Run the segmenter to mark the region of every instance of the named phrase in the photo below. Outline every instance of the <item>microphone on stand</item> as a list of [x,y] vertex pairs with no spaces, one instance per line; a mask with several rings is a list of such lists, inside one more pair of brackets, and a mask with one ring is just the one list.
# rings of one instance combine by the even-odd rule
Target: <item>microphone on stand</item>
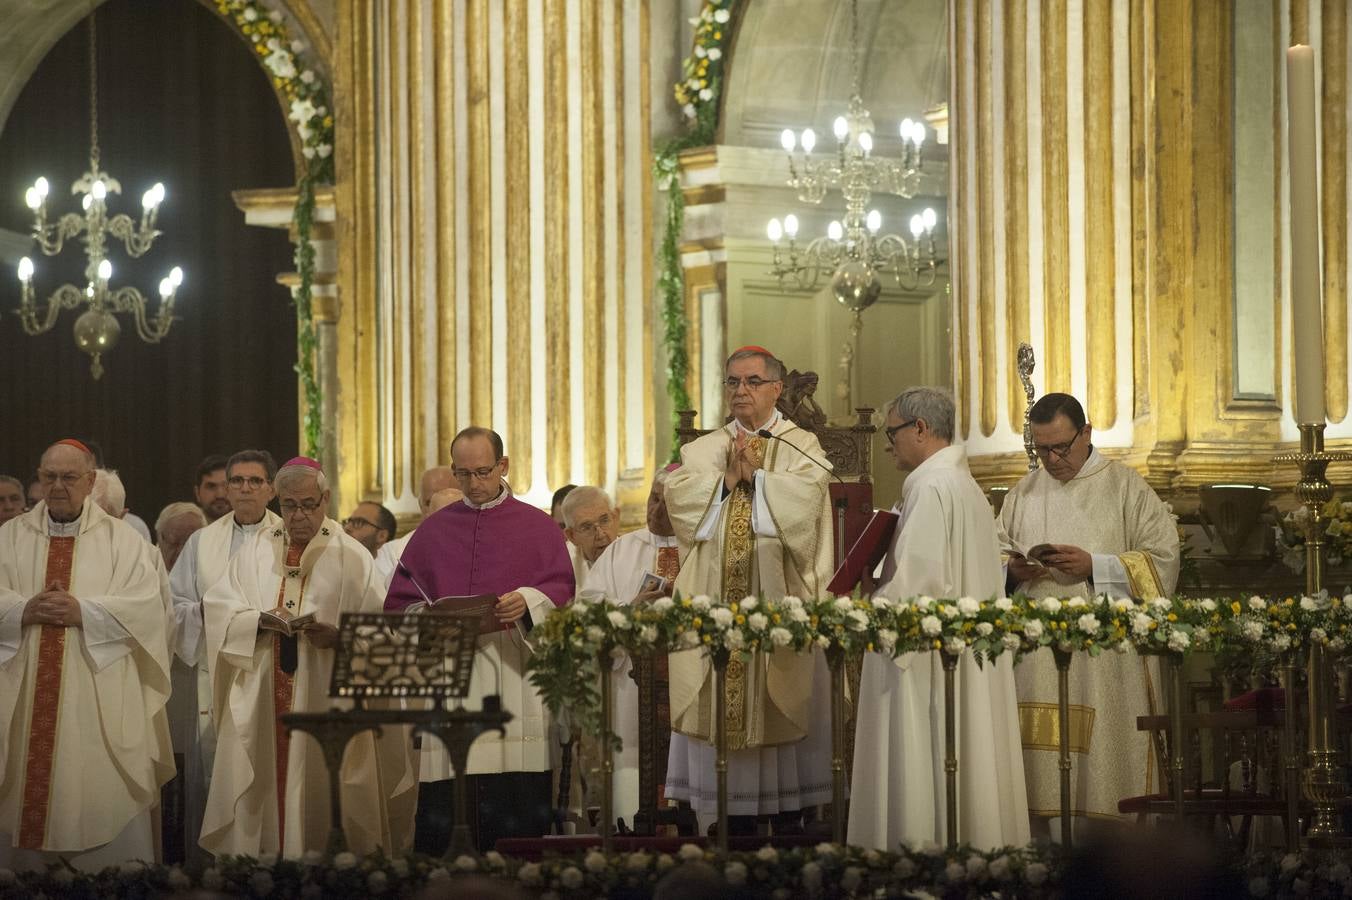
[[[833,500],[836,522],[836,558],[835,563],[837,567],[843,563],[846,554],[845,541],[845,517],[849,502],[843,491]],[[763,428],[755,433],[762,438],[779,441],[790,447],[817,466],[827,472],[835,481],[843,486],[847,483],[827,465],[808,454],[794,443]]]

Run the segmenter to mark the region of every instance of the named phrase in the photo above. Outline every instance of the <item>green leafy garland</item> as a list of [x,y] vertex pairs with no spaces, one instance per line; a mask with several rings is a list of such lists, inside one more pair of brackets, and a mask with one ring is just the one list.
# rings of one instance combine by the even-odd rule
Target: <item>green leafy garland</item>
[[272,79],[273,85],[289,102],[288,116],[301,140],[305,169],[297,185],[297,200],[293,215],[296,231],[295,263],[299,282],[292,296],[297,316],[297,371],[305,401],[303,425],[304,453],[317,459],[321,453],[323,429],[323,395],[316,373],[317,340],[312,309],[315,257],[312,236],[316,184],[332,184],[333,174],[334,119],[329,102],[329,89],[322,76],[313,69],[305,67],[300,55],[308,49],[302,41],[290,38],[284,16],[277,10],[268,11],[258,0],[215,0],[216,12],[245,38]]
[[684,78],[674,86],[674,94],[687,120],[688,132],[664,144],[655,154],[653,172],[657,189],[667,195],[667,209],[662,240],[658,253],[658,287],[662,301],[663,343],[667,358],[667,389],[673,405],[673,461],[678,457],[679,448],[675,433],[678,412],[692,407],[686,385],[690,370],[684,282],[679,246],[684,220],[684,199],[680,186],[678,156],[682,150],[711,143],[716,135],[719,97],[722,84],[724,48],[729,36],[731,9],[736,0],[706,0],[700,15],[690,21],[695,27],[692,53],[683,63]]

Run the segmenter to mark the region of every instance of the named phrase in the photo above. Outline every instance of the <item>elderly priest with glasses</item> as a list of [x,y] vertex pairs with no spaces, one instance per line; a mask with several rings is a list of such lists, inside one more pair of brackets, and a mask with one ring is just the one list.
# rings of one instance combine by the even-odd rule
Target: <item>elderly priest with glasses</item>
[[[1006,497],[999,518],[1008,566],[1008,588],[1035,598],[1097,597],[1153,599],[1172,595],[1180,569],[1177,526],[1168,507],[1133,469],[1102,456],[1092,444],[1092,429],[1078,400],[1064,393],[1048,393],[1035,403],[1029,413],[1032,436],[1041,467],[1025,476]],[[1106,654],[1076,665],[1071,678],[1072,811],[1075,817],[1117,818],[1117,800],[1154,791],[1149,734],[1136,730],[1136,717],[1153,712],[1152,685],[1159,684],[1145,656]],[[1051,653],[1032,654],[1015,669],[1030,811],[1034,818],[1034,838],[1060,814],[1057,725],[1057,674]]]
[[[322,712],[336,705],[328,693],[340,617],[345,613],[380,612],[382,600],[370,553],[326,515],[330,497],[326,478],[317,461],[297,456],[277,471],[273,486],[279,501],[281,524],[256,532],[234,555],[223,578],[204,595],[206,657],[210,664],[213,714],[219,738],[200,841],[210,853],[256,856],[268,852],[294,858],[325,849],[330,828],[328,774],[320,745],[311,736],[289,733],[281,718],[291,712]],[[412,780],[406,734],[400,729],[386,729],[378,741],[367,731],[348,744],[342,774],[342,824],[351,849],[362,854],[381,848],[387,855],[406,851],[412,824]]]
[[[828,490],[830,464],[815,436],[786,419],[776,407],[786,371],[783,363],[763,347],[747,346],[735,351],[725,363],[725,393],[733,421],[682,447],[680,468],[668,475],[665,492],[666,506],[684,561],[674,586],[684,598],[705,594],[730,603],[751,596],[778,600],[788,595],[814,599],[824,592],[831,576],[833,538]],[[822,654],[779,652],[736,655],[727,670],[730,728],[728,764],[730,834],[754,833],[757,817],[774,816],[776,830],[797,830],[802,809],[828,801],[831,795],[829,681]],[[669,655],[672,736],[666,787],[667,798],[689,800],[702,821],[716,814],[712,665],[708,654],[698,648]]]
[[81,442],[67,438],[44,452],[37,472],[47,498],[0,529],[0,869],[42,869],[52,862],[92,871],[130,859],[155,859],[156,803],[174,768],[165,708],[170,691],[169,618],[157,551],[127,524],[106,514],[89,499],[95,480],[95,456]]
[[[549,831],[551,775],[548,717],[540,696],[526,676],[531,628],[575,595],[573,570],[562,532],[548,515],[514,497],[506,479],[509,463],[500,435],[488,428],[471,426],[458,433],[450,445],[453,469],[465,498],[430,515],[414,532],[396,568],[384,609],[399,613],[424,602],[445,600],[452,608],[480,605],[496,627],[480,635],[465,708],[479,709],[484,695],[500,694],[503,709],[512,715],[505,738],[492,731],[479,736],[470,749],[466,782],[473,815],[471,826],[481,850],[490,850],[499,837],[538,837]],[[450,839],[452,786],[449,759],[439,739],[423,739],[416,848],[433,855],[443,853]]]

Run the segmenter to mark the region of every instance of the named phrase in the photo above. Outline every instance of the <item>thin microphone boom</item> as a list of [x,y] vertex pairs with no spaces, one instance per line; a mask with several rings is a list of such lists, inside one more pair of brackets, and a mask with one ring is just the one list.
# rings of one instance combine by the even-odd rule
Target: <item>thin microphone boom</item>
[[846,482],[828,466],[816,459],[793,443],[782,437],[772,433],[767,429],[761,429],[755,433],[762,438],[776,440],[781,442],[794,449],[801,455],[825,471],[840,484],[846,484]]
[[[845,520],[849,501],[843,489],[839,496],[832,501],[835,511],[835,534],[836,554],[835,564],[838,566],[843,563],[846,555],[845,542]],[[799,454],[827,472],[837,482],[843,486],[847,483],[828,466],[805,452],[802,448],[780,436],[773,434],[767,429],[761,429],[756,432],[760,437],[779,441],[796,450]]]

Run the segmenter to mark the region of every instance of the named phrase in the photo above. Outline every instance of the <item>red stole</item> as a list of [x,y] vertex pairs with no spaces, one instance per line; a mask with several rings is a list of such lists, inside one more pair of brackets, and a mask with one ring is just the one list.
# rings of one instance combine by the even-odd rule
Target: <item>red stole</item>
[[[285,811],[290,735],[281,718],[291,711],[294,688],[294,676],[281,669],[282,635],[276,635],[274,639],[273,668],[273,686],[277,799],[279,823],[279,852],[284,843]],[[299,566],[301,557],[306,545],[288,543],[285,570],[293,570]],[[277,607],[282,607],[285,600],[287,572],[284,570],[277,599]],[[301,595],[296,602],[296,609],[291,609],[288,603],[288,611],[296,614],[303,597],[305,581],[303,576],[301,584]]]
[[[45,842],[64,656],[67,628],[63,626],[43,625],[39,642],[38,661],[26,759],[25,777],[18,846],[25,849],[41,849]],[[49,537],[44,590],[54,584],[63,590],[69,590],[76,539],[72,536]]]

